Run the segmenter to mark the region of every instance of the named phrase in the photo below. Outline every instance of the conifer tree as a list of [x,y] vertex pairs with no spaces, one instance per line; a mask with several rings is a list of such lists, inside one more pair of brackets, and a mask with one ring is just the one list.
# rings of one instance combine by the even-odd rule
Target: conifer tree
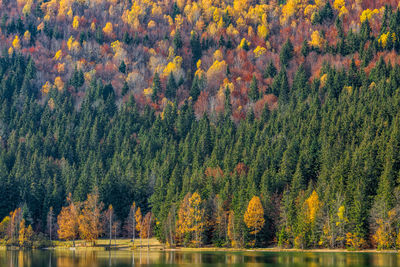
[[176,83],[174,76],[171,71],[168,77],[168,79],[166,87],[166,92],[165,94],[167,98],[172,99],[176,97],[177,84]]
[[249,95],[248,93],[250,99],[253,101],[255,101],[259,99],[259,89],[257,84],[257,80],[254,74],[250,85]]
[[161,84],[159,76],[160,75],[156,72],[154,75],[153,79],[152,92],[152,101],[155,102],[157,101],[159,92],[161,92]]
[[283,45],[280,52],[280,60],[281,64],[283,67],[287,67],[294,55],[293,56],[294,51],[293,46],[289,38],[287,40]]

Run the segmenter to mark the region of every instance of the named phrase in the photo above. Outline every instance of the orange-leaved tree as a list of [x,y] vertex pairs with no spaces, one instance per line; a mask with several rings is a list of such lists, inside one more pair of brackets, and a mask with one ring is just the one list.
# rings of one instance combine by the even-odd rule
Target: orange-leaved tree
[[253,196],[249,203],[246,211],[244,215],[244,221],[245,223],[248,228],[253,229],[250,233],[255,235],[255,242],[256,244],[257,237],[257,233],[261,230],[265,223],[264,215],[264,211],[259,197],[257,196]]
[[152,233],[152,229],[151,228],[152,226],[153,216],[151,212],[148,212],[145,216],[141,224],[140,238],[147,238],[148,247],[149,249],[149,240]]
[[100,235],[102,234],[103,230],[101,222],[101,211],[103,210],[104,204],[99,201],[99,194],[96,188],[93,193],[88,195],[87,200],[83,204],[83,208],[79,217],[79,232],[81,237],[87,241],[92,242],[93,245],[95,245],[95,242]]
[[73,242],[74,247],[75,245],[75,240],[78,236],[79,232],[79,207],[77,207],[76,203],[73,202],[71,197],[71,193],[68,194],[67,200],[68,206],[62,208],[61,212],[60,213],[57,218],[57,222],[59,226],[59,228],[57,232],[60,239],[68,240],[72,240]]
[[20,247],[31,246],[32,244],[32,238],[34,234],[33,230],[31,225],[30,224],[27,228],[25,225],[25,219],[22,219],[20,223],[19,230],[19,243]]
[[[140,233],[141,233],[142,230],[142,228],[143,220],[141,211],[140,207],[138,207],[135,213],[135,219],[136,223],[135,226],[136,224],[135,230],[139,232]],[[140,238],[140,242],[140,246],[142,246],[142,238]],[[141,237],[141,234],[138,235],[140,236],[138,237]]]

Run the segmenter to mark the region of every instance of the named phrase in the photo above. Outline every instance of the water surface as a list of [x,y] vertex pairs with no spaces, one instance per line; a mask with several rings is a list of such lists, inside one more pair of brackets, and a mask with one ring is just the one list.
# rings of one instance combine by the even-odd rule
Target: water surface
[[180,251],[164,252],[144,251],[140,252],[122,251],[72,251],[68,250],[64,251],[36,250],[32,251],[0,251],[0,267],[42,267],[46,266],[53,267],[105,267],[112,266],[117,267],[140,266],[225,266],[274,266],[299,267],[310,266],[314,267],[331,266],[359,267],[378,266],[384,267],[400,266],[400,254],[396,253],[363,253],[329,252],[216,252],[184,252]]

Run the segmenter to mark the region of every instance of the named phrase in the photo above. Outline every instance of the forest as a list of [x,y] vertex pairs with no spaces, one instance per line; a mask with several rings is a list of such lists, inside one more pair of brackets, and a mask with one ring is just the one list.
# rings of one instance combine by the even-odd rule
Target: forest
[[41,240],[84,240],[95,243],[98,238],[146,238],[154,236],[169,247],[248,247],[380,249],[400,249],[400,10],[397,1],[347,0],[198,0],[0,0],[0,244],[30,247]]

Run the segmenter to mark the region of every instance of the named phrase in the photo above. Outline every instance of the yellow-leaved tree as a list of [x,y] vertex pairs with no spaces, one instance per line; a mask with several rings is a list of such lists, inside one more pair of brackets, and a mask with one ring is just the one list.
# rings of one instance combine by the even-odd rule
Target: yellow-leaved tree
[[383,47],[381,48],[386,48],[389,38],[390,33],[388,32],[386,33],[382,33],[378,40],[378,43]]
[[17,50],[19,50],[21,48],[20,39],[18,35],[16,35],[12,43],[13,48]]
[[56,52],[54,57],[52,58],[55,60],[60,60],[62,57],[62,50],[61,49]]
[[244,215],[244,221],[247,227],[253,230],[250,233],[255,235],[255,244],[257,240],[257,233],[261,230],[265,223],[264,215],[264,211],[259,197],[257,196],[253,196],[249,203],[246,211]]
[[309,45],[315,48],[321,48],[325,43],[325,39],[320,35],[319,31],[314,31],[311,36],[311,42],[310,40]]
[[177,234],[177,238],[179,242],[183,242],[186,244],[193,236],[194,240],[194,243],[199,246],[201,243],[201,233],[203,232],[204,224],[203,217],[204,213],[204,209],[202,206],[202,201],[200,195],[196,192],[192,194],[188,193],[183,200],[180,206],[178,213],[178,219],[176,223]]
[[228,216],[228,226],[227,233],[228,237],[231,242],[231,246],[234,247],[238,246],[237,245],[237,236],[235,226],[235,215],[233,211],[229,211]]
[[310,197],[306,199],[305,203],[307,210],[307,218],[309,222],[313,225],[314,224],[317,213],[319,210],[321,206],[321,203],[319,199],[318,195],[315,190],[314,190],[310,196]]
[[72,27],[73,25],[73,29],[76,29],[74,30],[78,29],[79,25],[79,20],[80,20],[79,16],[75,16],[73,20]]
[[338,12],[339,10],[339,16],[343,16],[341,15],[346,14],[348,13],[348,11],[345,6],[345,0],[335,0],[333,4],[333,6]]
[[104,34],[109,37],[111,37],[113,34],[113,24],[109,22],[108,21],[103,29]]
[[191,197],[189,200],[190,208],[191,206],[190,213],[192,221],[191,230],[195,235],[196,243],[199,246],[201,243],[201,234],[203,230],[204,223],[203,221],[204,209],[202,206],[202,200],[200,196],[196,191]]
[[24,37],[23,38],[26,43],[29,43],[31,39],[31,33],[27,30],[26,32],[25,30]]
[[25,225],[25,221],[23,218],[20,223],[19,236],[19,243],[20,247],[30,247],[32,244],[32,238],[34,234],[33,230],[31,225],[30,224],[27,228]]
[[42,86],[42,90],[41,90],[43,94],[48,94],[52,86],[50,82],[48,81]]
[[58,91],[62,91],[64,87],[64,83],[61,78],[61,77],[58,76],[55,78],[54,85],[57,87]]

